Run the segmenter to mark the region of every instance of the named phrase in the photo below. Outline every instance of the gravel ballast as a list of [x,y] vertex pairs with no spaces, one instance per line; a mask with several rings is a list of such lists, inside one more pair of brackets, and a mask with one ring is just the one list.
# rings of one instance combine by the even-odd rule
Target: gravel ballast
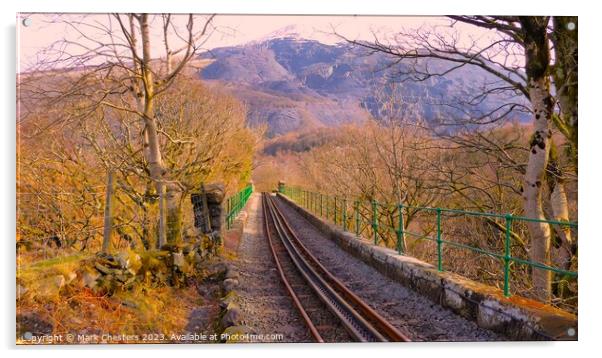
[[263,218],[260,193],[252,194],[247,205],[248,218],[238,252],[238,256],[231,262],[232,266],[239,274],[239,284],[236,292],[238,296],[236,300],[239,305],[244,325],[250,328],[253,333],[258,336],[257,342],[313,342],[302,318],[294,307],[293,302],[282,283],[271,254],[263,228]]
[[276,202],[299,238],[312,254],[316,256],[327,269],[395,326],[409,335],[413,341],[481,341],[504,340],[505,338],[491,331],[480,328],[473,322],[463,318],[383,275],[370,266],[358,260],[340,248],[332,241],[281,199],[277,197]]

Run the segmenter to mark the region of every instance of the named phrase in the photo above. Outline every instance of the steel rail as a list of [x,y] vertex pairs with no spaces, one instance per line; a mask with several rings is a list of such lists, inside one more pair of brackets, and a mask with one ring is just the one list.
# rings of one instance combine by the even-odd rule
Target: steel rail
[[349,302],[370,322],[374,325],[377,330],[390,341],[396,341],[407,342],[411,341],[407,334],[401,332],[391,324],[351,290],[324,267],[314,255],[305,247],[292,228],[286,219],[275,200],[271,200],[275,210],[289,234],[289,235],[303,254],[308,260],[312,266],[316,268],[324,279]]
[[264,219],[263,221],[265,234],[267,238],[271,252],[281,279],[299,312],[308,327],[313,338],[319,343],[324,343],[324,340],[311,320],[289,282],[285,274],[273,244],[268,224],[267,201],[265,193],[262,197],[262,208]]
[[[387,339],[383,336],[329,285],[315,270],[306,260],[293,244],[285,230],[278,216],[272,215],[274,225],[291,259],[308,284],[331,312],[339,319],[343,326],[354,339],[361,342],[387,341]],[[273,215],[276,210],[268,196],[268,207]]]

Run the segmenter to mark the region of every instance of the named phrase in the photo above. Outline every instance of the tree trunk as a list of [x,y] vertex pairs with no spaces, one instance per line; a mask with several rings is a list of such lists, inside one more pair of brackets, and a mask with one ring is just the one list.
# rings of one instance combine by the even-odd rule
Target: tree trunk
[[148,206],[148,199],[147,199],[150,195],[150,188],[148,188],[145,194],[145,198],[142,204],[143,215],[142,218],[142,234],[141,241],[145,249],[146,250],[150,250],[152,247],[151,241],[152,237],[151,223],[149,219]]
[[152,71],[150,65],[152,59],[150,46],[151,42],[148,18],[148,14],[142,14],[140,18],[140,23],[142,44],[143,56],[141,67],[144,87],[144,113],[145,131],[148,147],[146,151],[147,158],[151,178],[155,184],[159,202],[159,217],[158,238],[157,243],[159,248],[166,243],[165,216],[164,199],[165,201],[165,191],[163,181],[164,172],[157,129],[157,125],[154,113],[154,87]]
[[[535,130],[530,145],[530,153],[526,171],[524,189],[524,207],[526,216],[535,219],[545,220],[542,205],[542,186],[547,165],[550,144],[549,135],[550,131],[548,119],[544,113],[546,112],[544,104],[546,80],[543,79],[537,82],[533,81],[529,90],[534,111],[535,122]],[[550,250],[551,234],[549,224],[540,222],[529,222],[528,226],[531,234],[531,261],[547,265],[550,261]],[[533,268],[532,273],[533,284],[536,296],[545,303],[550,299],[551,277],[550,271]]]
[[106,193],[104,215],[104,228],[103,235],[102,252],[108,253],[110,245],[112,226],[112,200],[114,188],[114,174],[111,169],[108,173],[106,189]]
[[180,241],[182,232],[182,214],[181,201],[182,194],[176,185],[167,185],[166,201],[167,211],[167,243],[175,243]]
[[[564,186],[564,181],[563,174],[558,162],[557,149],[554,142],[550,142],[551,147],[548,164],[547,175],[547,180],[550,191],[550,204],[552,209],[553,219],[557,221],[569,221],[569,217],[568,202]],[[556,264],[566,269],[569,269],[572,255],[572,245],[571,228],[567,226],[554,225],[555,231],[560,240],[558,253],[555,257]]]
[[[149,217],[149,207],[152,202],[152,196],[153,192],[152,183],[148,183],[147,185],[142,204],[143,215],[142,232],[142,236],[141,240],[143,245],[146,250],[152,249],[153,231],[151,225],[151,221]],[[130,28],[130,42],[132,57],[134,60],[134,69],[135,73],[142,74],[143,68],[142,63],[137,60],[138,56],[137,54],[138,40],[137,32],[134,15],[128,15]],[[131,80],[131,90],[136,102],[138,113],[144,113],[145,109],[145,97],[142,88],[140,79],[134,76]],[[143,129],[142,138],[143,152],[144,158],[148,161],[151,156],[148,135],[145,125]],[[157,242],[154,246],[158,246]]]
[[575,16],[557,16],[553,18],[554,26],[554,30],[552,38],[554,44],[555,62],[553,74],[554,83],[556,90],[556,96],[560,105],[560,118],[557,118],[556,125],[568,141],[569,147],[569,152],[576,173],[578,166],[578,31],[577,27],[579,19]]
[[163,15],[163,38],[166,56],[166,72],[167,74],[171,73],[172,69],[172,57],[173,57],[171,49],[170,49],[168,36],[170,23],[171,21],[171,15],[169,14],[165,14],[167,15]]
[[146,131],[148,135],[148,141],[149,147],[148,152],[149,158],[147,158],[151,178],[155,184],[156,194],[158,198],[159,209],[157,247],[159,248],[166,243],[165,209],[165,187],[163,183],[163,174],[162,159],[159,145],[155,120],[146,120]]
[[[533,112],[533,122],[534,132],[530,142],[530,150],[523,188],[525,215],[531,219],[545,220],[542,204],[542,191],[549,157],[551,137],[550,123],[552,119],[553,109],[553,101],[550,93],[549,68],[550,59],[547,34],[546,36],[547,18],[543,17],[521,17],[521,24],[524,32],[526,69],[528,81],[528,90]],[[532,261],[546,265],[550,264],[550,254],[551,232],[549,224],[541,222],[529,222],[528,226],[531,236],[531,242],[530,257]],[[550,302],[551,292],[551,273],[546,270],[532,268],[532,276],[534,295],[543,302]]]

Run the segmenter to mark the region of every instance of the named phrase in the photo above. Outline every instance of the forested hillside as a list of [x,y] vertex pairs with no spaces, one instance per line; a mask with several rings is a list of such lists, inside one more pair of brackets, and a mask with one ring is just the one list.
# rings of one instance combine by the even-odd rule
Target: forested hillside
[[[100,337],[101,333],[128,333],[131,343],[145,341],[141,333],[182,332],[191,330],[189,314],[200,297],[195,285],[207,276],[207,266],[218,252],[224,215],[220,203],[249,184],[256,145],[263,134],[249,128],[244,105],[226,91],[215,86],[209,88],[200,81],[192,64],[197,57],[197,44],[191,40],[160,43],[167,48],[167,58],[155,58],[149,50],[157,41],[148,34],[152,31],[164,31],[166,37],[178,28],[177,21],[186,20],[180,29],[200,40],[213,17],[183,16],[177,20],[169,15],[109,14],[98,19],[122,28],[116,31],[106,28],[103,36],[113,38],[100,48],[82,39],[77,45],[66,40],[50,46],[51,60],[39,62],[36,68],[19,74],[17,86],[18,95],[17,218],[17,340],[29,339],[22,334],[37,335],[80,333]],[[209,202],[212,206],[213,225],[201,232],[194,216],[192,194],[207,195],[204,190],[212,190]],[[68,24],[89,31],[90,21],[87,17],[73,16]],[[73,47],[84,48],[84,53],[70,56]],[[163,21],[167,28],[157,27],[157,21]]]
[[[425,121],[434,127],[444,123],[460,123],[483,117],[491,118],[499,116],[508,109],[508,102],[525,103],[504,93],[497,93],[482,99],[475,99],[473,90],[488,82],[499,82],[492,75],[481,69],[466,67],[442,76],[429,78],[422,81],[412,81],[410,75],[413,65],[409,63],[395,63],[395,59],[382,53],[366,51],[348,44],[328,45],[312,40],[284,36],[283,38],[271,39],[235,47],[219,48],[203,54],[201,58],[214,61],[200,72],[203,79],[224,83],[248,106],[249,120],[254,124],[268,123],[268,135],[273,136],[310,127],[334,126],[361,121],[370,116],[382,119],[381,106],[385,98],[395,97],[401,113],[408,119]],[[433,71],[445,72],[453,66],[444,61],[430,61],[429,68]],[[523,121],[529,117],[520,107],[516,107],[511,119]]]

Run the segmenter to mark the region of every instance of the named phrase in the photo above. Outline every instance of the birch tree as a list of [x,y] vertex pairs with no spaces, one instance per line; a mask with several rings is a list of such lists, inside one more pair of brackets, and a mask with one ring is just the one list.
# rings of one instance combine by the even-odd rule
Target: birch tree
[[[148,188],[148,197],[157,196],[159,206],[157,247],[176,238],[167,236],[167,210],[175,210],[176,206],[168,200],[176,195],[166,195],[167,191],[178,190],[175,186],[165,180],[166,170],[160,144],[160,125],[161,119],[156,110],[156,101],[169,89],[191,60],[196,56],[213,29],[211,24],[214,16],[132,14],[110,14],[102,19],[97,15],[68,15],[48,20],[53,23],[63,24],[70,35],[56,42],[44,51],[45,56],[21,85],[28,90],[28,102],[36,105],[24,109],[34,112],[40,108],[49,108],[54,102],[69,101],[74,105],[53,123],[88,120],[99,110],[106,114],[123,113],[136,117],[143,125],[141,146],[145,164],[145,171],[153,185]],[[164,54],[159,53],[156,49],[164,49]]]
[[[522,189],[524,214],[532,219],[545,220],[542,199],[546,182],[550,190],[549,200],[553,213],[551,219],[563,221],[569,220],[566,193],[564,187],[564,174],[558,165],[557,148],[552,139],[552,129],[556,128],[564,136],[576,173],[577,163],[577,17],[521,16],[450,16],[452,33],[444,34],[429,30],[402,31],[390,39],[382,39],[375,35],[375,41],[352,40],[342,37],[349,42],[369,51],[388,54],[394,58],[394,63],[404,61],[408,66],[396,74],[405,80],[421,81],[443,75],[466,66],[478,67],[500,80],[484,85],[476,95],[464,104],[479,101],[492,94],[504,93],[510,98],[516,98],[474,120],[472,124],[489,123],[503,119],[521,104],[521,97],[527,101],[532,118],[533,130],[529,144],[529,154],[524,173]],[[530,222],[529,228],[532,238],[530,256],[533,261],[549,265],[552,236],[552,228],[544,222]],[[533,267],[532,278],[535,296],[544,301],[549,301],[551,293],[551,272]],[[487,43],[475,40],[467,44],[461,42],[457,33],[452,30],[459,24],[474,26],[488,30],[491,37]],[[569,261],[574,245],[569,228],[554,228],[561,241],[561,249]],[[429,66],[429,60],[443,60],[450,66],[435,73]]]

